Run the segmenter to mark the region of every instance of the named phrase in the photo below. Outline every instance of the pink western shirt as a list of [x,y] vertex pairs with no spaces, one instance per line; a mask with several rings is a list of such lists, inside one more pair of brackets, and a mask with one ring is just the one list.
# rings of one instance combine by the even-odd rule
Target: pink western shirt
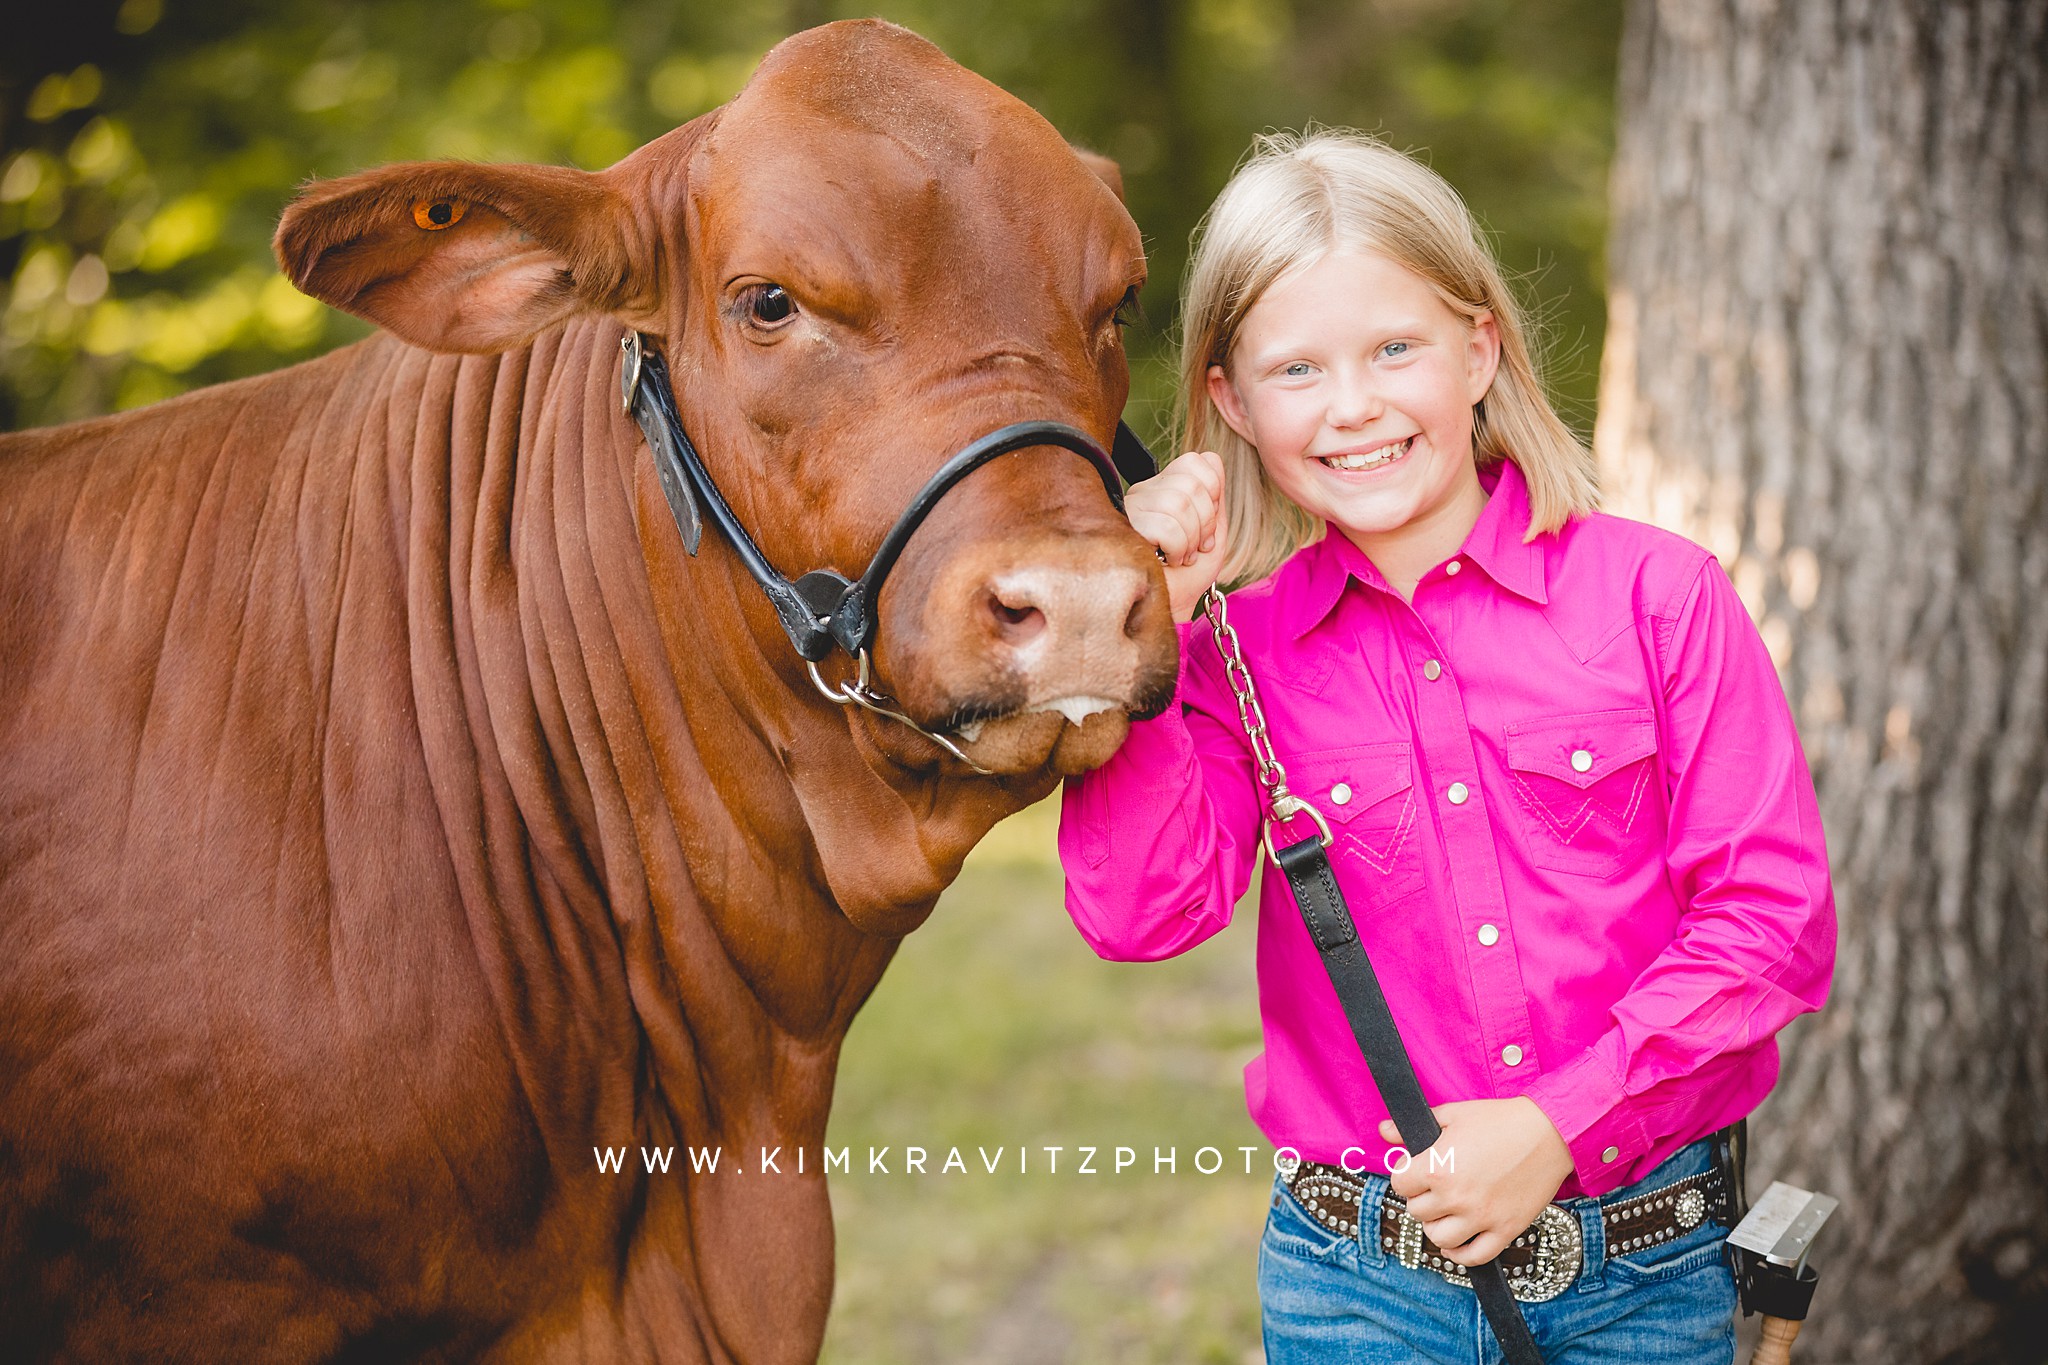
[[[1810,776],[1774,666],[1724,572],[1703,548],[1647,525],[1595,513],[1525,544],[1531,511],[1520,470],[1505,464],[1462,551],[1428,572],[1407,604],[1349,540],[1334,531],[1228,602],[1290,786],[1329,819],[1335,872],[1431,1103],[1528,1095],[1556,1125],[1576,1164],[1558,1195],[1599,1194],[1640,1179],[1678,1148],[1754,1110],[1778,1076],[1777,1030],[1827,1000],[1836,928],[1826,853]],[[1264,802],[1208,625],[1182,625],[1179,704],[1139,725],[1108,765],[1066,784],[1059,840],[1070,914],[1103,958],[1151,961],[1183,952],[1226,926],[1257,859]],[[1314,1160],[1383,1163],[1393,1150],[1376,1133],[1386,1112],[1282,875],[1268,864],[1262,889],[1256,956],[1265,1048],[1244,1070],[1248,1108],[1269,1141]]]

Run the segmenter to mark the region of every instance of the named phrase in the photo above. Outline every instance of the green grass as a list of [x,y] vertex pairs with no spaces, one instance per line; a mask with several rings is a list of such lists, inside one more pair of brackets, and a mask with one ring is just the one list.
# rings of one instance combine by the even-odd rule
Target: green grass
[[[1053,846],[1056,800],[1026,811],[992,832],[924,927],[912,934],[849,1033],[828,1144],[853,1148],[853,1171],[830,1182],[837,1229],[837,1290],[823,1358],[832,1365],[910,1365],[914,1362],[1216,1362],[1227,1365],[1261,1361],[1254,1263],[1271,1176],[1270,1153],[1244,1111],[1240,1068],[1259,1048],[1250,904],[1226,931],[1179,959],[1149,965],[1099,961],[1066,916]],[[1194,1171],[1196,1148],[1220,1148],[1223,1170],[1210,1176]],[[926,1175],[903,1171],[905,1144],[927,1147]],[[1177,1149],[1177,1173],[1153,1173],[1153,1147]],[[888,1175],[867,1173],[869,1146],[889,1146]],[[1081,1144],[1098,1146],[1094,1176],[1074,1172]],[[989,1175],[976,1148],[1004,1148],[998,1172]],[[1114,1174],[1116,1146],[1135,1148],[1138,1164]],[[956,1145],[968,1172],[939,1170]],[[1051,1174],[1045,1145],[1066,1147]],[[1018,1146],[1028,1146],[1028,1172],[1017,1172]],[[1240,1146],[1257,1145],[1248,1176]]]

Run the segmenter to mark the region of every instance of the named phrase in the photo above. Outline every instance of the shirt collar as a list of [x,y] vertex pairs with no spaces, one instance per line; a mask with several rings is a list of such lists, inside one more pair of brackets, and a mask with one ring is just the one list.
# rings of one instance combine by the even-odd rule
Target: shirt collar
[[1490,498],[1460,552],[1479,566],[1499,585],[1540,606],[1547,603],[1544,544],[1550,538],[1542,536],[1525,543],[1532,516],[1525,476],[1512,460],[1502,460],[1494,469],[1480,473],[1482,484],[1489,487]]
[[1292,635],[1297,640],[1325,619],[1335,607],[1351,578],[1384,591],[1392,590],[1367,557],[1340,532],[1326,527],[1323,536],[1284,565],[1275,584],[1275,601],[1291,605]]
[[[1531,515],[1525,478],[1513,461],[1504,460],[1493,469],[1480,472],[1481,484],[1489,490],[1490,498],[1459,552],[1503,587],[1540,606],[1547,603],[1544,545],[1548,536],[1524,543]],[[1294,638],[1300,638],[1331,614],[1350,580],[1387,593],[1394,591],[1367,556],[1340,531],[1330,530],[1283,567],[1275,586],[1277,600],[1293,603]]]

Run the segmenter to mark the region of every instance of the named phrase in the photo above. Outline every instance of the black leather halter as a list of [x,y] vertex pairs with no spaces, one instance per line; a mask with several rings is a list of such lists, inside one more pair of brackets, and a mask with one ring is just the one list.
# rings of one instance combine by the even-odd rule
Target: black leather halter
[[[948,459],[923,485],[886,535],[863,573],[852,581],[833,569],[814,569],[791,581],[774,568],[724,499],[682,425],[666,365],[635,331],[622,338],[623,409],[639,423],[649,445],[658,479],[688,553],[696,555],[705,518],[723,534],[775,610],[795,652],[805,660],[819,689],[835,701],[856,703],[907,722],[974,767],[954,743],[885,705],[889,698],[871,690],[871,652],[878,625],[876,608],[883,585],[906,545],[943,496],[976,469],[1005,454],[1033,447],[1058,447],[1082,456],[1096,468],[1113,505],[1122,510],[1123,484],[1149,478],[1156,471],[1152,454],[1121,420],[1111,452],[1106,452],[1085,433],[1063,423],[1041,420],[1012,423],[980,437]],[[815,668],[836,647],[845,650],[859,666],[856,681],[835,687],[826,683]]]

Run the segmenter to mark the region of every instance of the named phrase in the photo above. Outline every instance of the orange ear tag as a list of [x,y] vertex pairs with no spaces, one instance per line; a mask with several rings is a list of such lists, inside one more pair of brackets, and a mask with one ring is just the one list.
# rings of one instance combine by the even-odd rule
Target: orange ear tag
[[413,208],[413,217],[418,227],[430,231],[440,231],[452,226],[461,220],[467,208],[462,201],[449,199],[415,201]]

